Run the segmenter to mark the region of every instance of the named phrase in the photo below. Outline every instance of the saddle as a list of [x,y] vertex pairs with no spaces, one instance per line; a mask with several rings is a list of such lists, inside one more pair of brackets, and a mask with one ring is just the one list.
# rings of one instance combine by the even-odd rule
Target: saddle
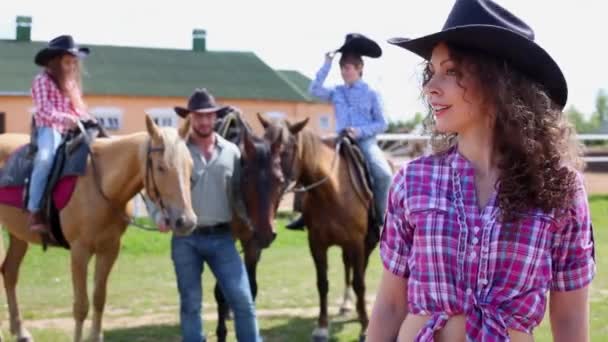
[[[64,136],[55,156],[41,203],[42,212],[50,226],[50,232],[41,234],[44,248],[48,245],[53,246],[59,246],[69,249],[69,245],[62,232],[59,217],[59,213],[69,202],[76,186],[77,177],[85,174],[88,158],[90,151],[89,145],[95,136],[107,135],[103,129],[95,122],[84,122],[83,126],[88,135],[83,135],[78,129],[67,132]],[[8,159],[5,164],[0,170],[0,203],[19,208],[26,208],[29,195],[29,182],[33,168],[37,147],[36,141],[33,137],[29,143],[18,148]]]
[[364,201],[370,201],[368,216],[369,227],[367,239],[369,243],[373,243],[379,241],[380,229],[380,223],[383,219],[377,211],[373,201],[374,197],[373,190],[374,181],[367,161],[361,149],[356,140],[351,136],[345,133],[342,133],[337,136],[326,137],[322,139],[323,143],[330,147],[337,149],[341,156],[343,156],[347,163],[353,186],[358,196]]
[[[243,130],[247,130],[251,133],[251,129],[248,125],[242,118],[242,114],[239,109],[229,106],[224,109],[217,112],[218,119],[215,124],[214,129],[219,135],[238,146],[240,145],[242,137]],[[233,191],[232,205],[234,212],[241,222],[248,225],[250,221],[246,209],[245,201],[241,191]],[[241,180],[234,179],[233,189],[239,189]]]

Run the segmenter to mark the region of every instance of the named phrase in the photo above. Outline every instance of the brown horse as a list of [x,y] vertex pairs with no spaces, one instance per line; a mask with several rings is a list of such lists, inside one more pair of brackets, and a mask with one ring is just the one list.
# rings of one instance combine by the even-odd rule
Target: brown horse
[[[239,146],[241,153],[241,167],[240,184],[237,185],[244,201],[246,214],[250,221],[250,226],[243,223],[238,214],[234,214],[233,227],[234,235],[240,240],[244,255],[244,259],[253,298],[257,297],[257,283],[256,276],[257,266],[261,256],[262,249],[269,247],[276,236],[274,221],[275,216],[282,193],[286,186],[286,180],[280,166],[279,144],[270,144],[252,134],[249,126],[240,118],[240,113],[236,112],[232,126],[228,127],[231,133],[224,136]],[[218,321],[216,332],[218,342],[222,342],[226,340],[227,331],[225,322],[228,315],[228,306],[218,285],[216,283],[215,296],[218,306]],[[221,129],[222,132],[228,132],[228,129]]]
[[310,131],[302,129],[309,119],[293,124],[283,120],[275,120],[271,121],[259,116],[261,122],[265,129],[264,139],[270,144],[276,145],[280,152],[281,162],[286,173],[299,184],[308,188],[303,199],[303,217],[308,229],[309,247],[316,267],[317,285],[320,301],[320,310],[318,325],[313,333],[313,340],[326,341],[328,338],[328,324],[327,301],[328,286],[327,271],[327,251],[330,246],[337,245],[341,247],[345,270],[346,294],[350,285],[351,269],[353,272],[352,284],[357,298],[356,307],[362,328],[361,335],[363,339],[368,322],[368,318],[365,303],[365,281],[364,276],[369,257],[378,242],[378,232],[371,227],[369,220],[368,209],[372,203],[371,194],[367,191],[359,178],[355,176],[348,164],[345,155],[338,153],[335,148],[324,142],[321,138]]
[[[89,312],[89,301],[87,291],[87,268],[92,255],[96,257],[93,300],[93,316],[91,341],[103,341],[102,319],[106,298],[107,279],[120,250],[120,240],[128,225],[127,213],[131,210],[131,199],[142,189],[153,196],[152,200],[164,209],[170,225],[176,234],[189,234],[195,226],[196,218],[191,205],[189,182],[192,164],[192,160],[184,139],[189,127],[189,121],[178,131],[172,128],[158,128],[150,118],[146,117],[147,132],[120,137],[98,140],[91,146],[97,172],[93,172],[90,158],[86,174],[79,178],[70,201],[60,214],[63,232],[70,246],[72,278],[74,295],[73,314],[75,321],[74,341],[81,341],[83,324]],[[9,309],[11,333],[17,335],[18,341],[33,341],[31,335],[23,325],[17,302],[16,287],[19,267],[30,243],[40,244],[41,238],[28,229],[26,211],[0,204],[0,221],[9,232],[10,243],[2,267],[2,271]],[[0,135],[0,166],[4,164],[11,153],[29,141],[28,135],[12,134]]]

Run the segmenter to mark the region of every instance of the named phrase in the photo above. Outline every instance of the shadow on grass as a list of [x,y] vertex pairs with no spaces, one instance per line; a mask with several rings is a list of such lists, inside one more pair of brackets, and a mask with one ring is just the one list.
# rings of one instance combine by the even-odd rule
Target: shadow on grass
[[179,326],[172,324],[161,324],[159,325],[152,325],[129,328],[122,328],[110,330],[106,330],[104,334],[104,341],[109,342],[124,342],[128,341],[137,342],[155,342],[160,341],[173,342],[177,342],[181,341]]
[[[316,318],[272,318],[264,319],[260,322],[262,326],[261,333],[265,342],[310,341],[312,332],[316,325]],[[181,341],[179,326],[174,324],[160,324],[120,329],[106,330],[104,338],[105,342],[155,342],[159,341],[168,342],[177,342]],[[341,336],[345,325],[350,324],[358,325],[357,319],[340,320],[334,317],[330,326],[330,342],[347,341],[358,341],[357,336],[350,338],[345,338]],[[215,322],[213,321],[205,325],[208,341],[216,341],[215,334]],[[228,341],[234,341],[235,339],[232,323],[230,320],[229,324]]]
[[[277,320],[269,327],[262,327],[261,332],[265,342],[307,341],[311,340],[312,333],[317,324],[317,318],[305,318],[289,317],[291,318]],[[348,341],[358,341],[358,335],[350,337],[344,336],[343,331],[346,325],[356,324],[358,333],[359,325],[358,320],[354,319],[343,320],[338,317],[331,317],[329,342]]]

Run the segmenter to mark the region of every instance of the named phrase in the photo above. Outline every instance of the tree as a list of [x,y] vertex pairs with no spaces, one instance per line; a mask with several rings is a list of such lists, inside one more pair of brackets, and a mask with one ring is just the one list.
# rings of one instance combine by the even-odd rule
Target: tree
[[389,122],[388,127],[386,133],[406,133],[412,130],[424,120],[424,117],[422,113],[416,112],[415,116],[411,119],[406,121],[393,121]]
[[598,92],[596,99],[596,112],[594,113],[598,120],[600,125],[604,122],[608,121],[608,96],[602,88]]
[[586,119],[585,121],[584,115],[573,106],[570,106],[565,112],[566,115],[569,121],[569,122],[573,124],[578,134],[579,133],[586,133],[588,129]]

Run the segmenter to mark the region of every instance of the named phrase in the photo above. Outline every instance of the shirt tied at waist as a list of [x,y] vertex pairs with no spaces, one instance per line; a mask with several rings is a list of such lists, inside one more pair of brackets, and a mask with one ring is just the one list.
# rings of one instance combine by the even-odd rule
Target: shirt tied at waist
[[[482,327],[480,331],[472,331],[468,327],[464,330],[467,332],[466,341],[480,341],[484,342],[499,341],[504,341],[509,342],[510,340],[506,325],[502,317],[500,309],[494,305],[479,302],[475,295],[470,295],[466,297],[472,301],[464,306],[467,308],[466,313],[467,326],[478,327]],[[444,312],[438,312],[433,314],[416,336],[415,342],[434,342],[434,333],[445,327],[447,322],[451,316]],[[475,333],[472,337],[471,333]]]

